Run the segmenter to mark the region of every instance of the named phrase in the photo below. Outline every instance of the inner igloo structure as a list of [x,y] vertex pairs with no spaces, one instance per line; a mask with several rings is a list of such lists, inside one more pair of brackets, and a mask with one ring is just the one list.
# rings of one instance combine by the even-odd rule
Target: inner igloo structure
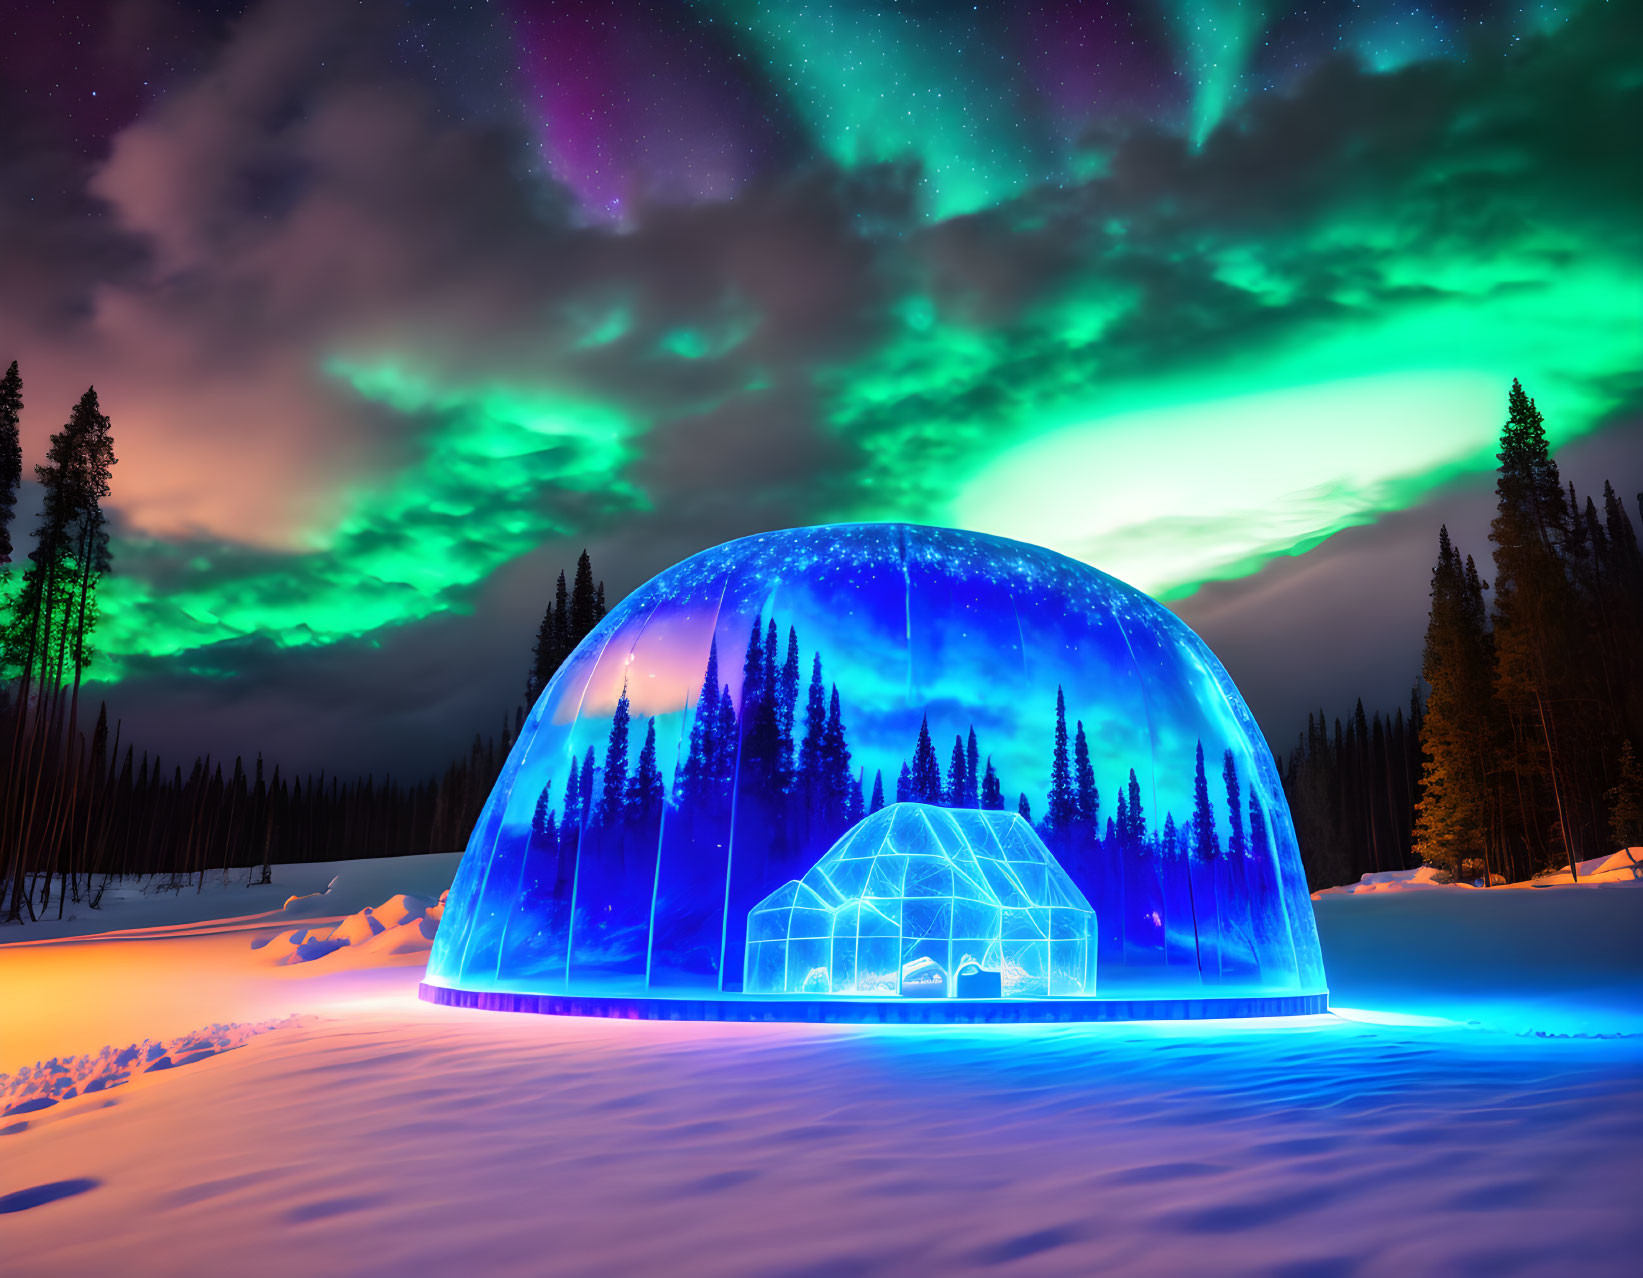
[[[1326,1007],[1324,971],[1290,817],[1269,750],[1232,681],[1196,634],[1146,594],[1043,548],[969,532],[900,524],[852,524],[769,532],[709,549],[663,572],[622,600],[565,661],[531,710],[474,830],[453,885],[421,992],[434,1002],[627,1016],[835,1019],[1102,1019],[1312,1012]],[[940,831],[927,853],[887,853],[879,881],[820,890],[817,873],[847,861],[856,839],[903,829],[910,812]],[[814,960],[824,906],[830,938],[843,926],[873,949],[879,918],[897,912],[903,950],[850,971]],[[1044,878],[1016,896],[1002,867],[1037,866]],[[1046,923],[1042,966],[1013,929]],[[918,874],[952,886],[948,917]],[[778,933],[776,903],[790,890],[795,924]]]
[[802,879],[790,880],[752,908],[748,921],[743,987],[748,993],[950,997],[1078,997],[1094,992],[1095,913],[1032,827],[1017,813],[896,803],[853,825]]

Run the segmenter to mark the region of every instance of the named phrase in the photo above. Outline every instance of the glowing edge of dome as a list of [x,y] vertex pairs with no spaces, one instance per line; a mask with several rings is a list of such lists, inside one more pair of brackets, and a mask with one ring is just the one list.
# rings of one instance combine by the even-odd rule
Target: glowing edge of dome
[[1236,1019],[1327,1014],[1328,993],[1191,998],[1118,999],[1095,997],[987,1000],[831,997],[817,999],[789,996],[728,997],[710,999],[631,996],[599,996],[467,990],[422,982],[418,988],[419,999],[434,1004],[490,1011],[637,1020],[865,1024],[1017,1024]]

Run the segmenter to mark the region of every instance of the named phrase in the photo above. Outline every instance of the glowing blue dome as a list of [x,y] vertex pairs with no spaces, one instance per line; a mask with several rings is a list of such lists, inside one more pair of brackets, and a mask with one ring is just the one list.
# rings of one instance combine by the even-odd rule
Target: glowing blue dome
[[620,603],[570,657],[536,703],[470,838],[428,966],[426,997],[520,1007],[519,997],[643,1000],[862,999],[863,990],[776,989],[748,965],[750,916],[788,881],[803,881],[849,828],[897,801],[981,812],[1021,813],[1094,919],[1093,985],[1052,989],[1018,982],[999,997],[1075,998],[1143,1005],[1263,1011],[1322,1009],[1325,978],[1291,822],[1271,757],[1248,709],[1217,660],[1182,622],[1143,593],[1046,549],[958,530],[878,523],[795,529],[750,537],[707,550],[660,574]]

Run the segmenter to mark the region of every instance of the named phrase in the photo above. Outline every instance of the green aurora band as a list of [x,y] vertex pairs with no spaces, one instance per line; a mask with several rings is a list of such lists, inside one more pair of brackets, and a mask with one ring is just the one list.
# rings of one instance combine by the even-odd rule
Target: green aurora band
[[[886,261],[867,339],[771,373],[760,347],[763,317],[743,298],[712,298],[693,324],[586,297],[562,302],[586,321],[552,337],[528,370],[464,379],[415,348],[336,356],[315,372],[337,392],[400,417],[420,449],[400,473],[347,491],[339,518],[287,552],[125,540],[104,589],[95,678],[118,679],[145,661],[205,674],[227,672],[236,647],[371,641],[388,629],[470,607],[478,586],[501,566],[544,544],[657,508],[667,499],[640,464],[649,442],[702,408],[702,396],[659,409],[655,391],[587,374],[624,351],[716,378],[722,403],[795,379],[849,464],[793,522],[879,518],[958,525],[1052,546],[1168,599],[1237,576],[1489,470],[1510,379],[1524,380],[1560,444],[1635,412],[1643,397],[1643,219],[1619,121],[1636,117],[1643,69],[1603,23],[1570,23],[1502,69],[1420,61],[1391,76],[1365,72],[1351,108],[1387,125],[1347,154],[1303,154],[1271,195],[1236,185],[1272,116],[1232,117],[1199,148],[1182,139],[1150,142],[1158,197],[1104,174],[1056,193],[1024,190],[1045,157],[944,104],[960,65],[933,79],[897,40],[830,27],[819,4],[745,14],[753,38],[800,82],[827,151],[848,170],[918,151],[938,217],[860,232]],[[1067,263],[1006,307],[987,297],[970,262],[1048,259]],[[1445,118],[1398,121],[1398,103],[1412,91],[1432,92]],[[1205,79],[1197,133],[1237,104]],[[943,251],[950,233],[981,238],[982,253]],[[1227,58],[1248,39],[1220,28]],[[1206,1],[1181,12],[1243,10]]]

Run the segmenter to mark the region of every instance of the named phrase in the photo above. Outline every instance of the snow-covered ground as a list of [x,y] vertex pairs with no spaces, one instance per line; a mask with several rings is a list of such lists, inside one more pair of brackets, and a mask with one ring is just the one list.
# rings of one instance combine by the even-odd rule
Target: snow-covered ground
[[[23,1275],[504,1273],[846,1275],[962,1273],[1635,1274],[1643,1223],[1643,887],[1334,895],[1315,902],[1338,1015],[1256,1023],[1059,1027],[811,1027],[590,1021],[441,1009],[414,999],[422,955],[411,939],[437,916],[435,901],[455,861],[416,860],[279,868],[267,899],[206,891],[157,920],[140,899],[110,907],[105,923],[128,934],[0,944],[0,1110],[45,1082],[52,1102],[0,1117],[0,1272]],[[355,942],[294,963],[309,929]],[[325,889],[335,894],[280,910],[285,898]]]
[[[1535,889],[1574,885],[1586,887],[1636,882],[1643,878],[1643,847],[1635,847],[1576,863],[1574,874],[1567,866],[1521,882],[1507,883],[1497,874],[1490,888]],[[1357,895],[1441,889],[1471,891],[1484,889],[1482,882],[1447,882],[1434,868],[1423,866],[1411,870],[1374,872],[1363,875],[1359,882],[1323,889],[1313,894],[1313,898],[1338,895]]]

